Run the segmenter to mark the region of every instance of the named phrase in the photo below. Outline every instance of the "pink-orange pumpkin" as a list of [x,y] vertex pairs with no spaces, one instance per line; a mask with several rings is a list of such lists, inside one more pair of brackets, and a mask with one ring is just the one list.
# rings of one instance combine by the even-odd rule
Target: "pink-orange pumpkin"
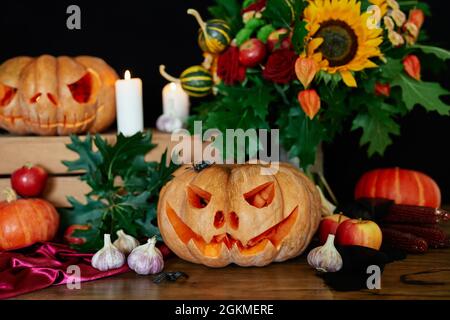
[[16,200],[14,191],[11,188],[7,197],[7,201],[0,202],[0,251],[17,249],[25,247],[41,241],[48,241],[53,239],[58,229],[59,223],[59,216],[53,205],[42,199],[22,199]]
[[433,207],[439,207],[441,203],[441,195],[439,187],[433,179],[423,173],[416,171],[397,168],[378,169],[367,172],[361,177],[356,186],[355,193],[355,199],[364,198],[384,198],[393,200],[398,204],[403,204],[424,206]]

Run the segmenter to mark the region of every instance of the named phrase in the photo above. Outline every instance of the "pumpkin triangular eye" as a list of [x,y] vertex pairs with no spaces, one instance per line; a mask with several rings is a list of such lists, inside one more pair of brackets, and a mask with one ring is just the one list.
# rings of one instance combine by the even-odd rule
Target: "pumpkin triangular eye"
[[188,200],[191,206],[201,209],[207,206],[211,199],[211,194],[208,192],[194,185],[189,185],[187,188],[187,192]]
[[68,87],[75,101],[79,103],[87,103],[91,97],[93,85],[93,79],[92,74],[88,72],[81,78],[77,81],[71,84],[68,84]]
[[15,96],[17,92],[17,88],[14,88],[4,84],[0,83],[0,107],[4,107],[8,105],[12,100]]
[[258,208],[262,208],[267,206],[271,204],[274,198],[275,191],[273,182],[268,182],[263,184],[244,194],[244,199],[251,205]]

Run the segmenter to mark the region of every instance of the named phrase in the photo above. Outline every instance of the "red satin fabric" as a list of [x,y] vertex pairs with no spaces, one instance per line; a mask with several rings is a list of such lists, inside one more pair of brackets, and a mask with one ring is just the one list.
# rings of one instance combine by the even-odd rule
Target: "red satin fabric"
[[93,254],[88,254],[80,253],[72,249],[65,245],[45,242],[47,243],[39,243],[27,248],[10,252],[0,252],[0,299],[5,299],[48,287],[52,285],[58,285],[73,281],[73,274],[67,272],[67,268],[71,265],[77,265],[80,269],[80,282],[89,281],[122,273],[129,271],[127,264],[118,269],[102,272],[97,270],[90,265]]

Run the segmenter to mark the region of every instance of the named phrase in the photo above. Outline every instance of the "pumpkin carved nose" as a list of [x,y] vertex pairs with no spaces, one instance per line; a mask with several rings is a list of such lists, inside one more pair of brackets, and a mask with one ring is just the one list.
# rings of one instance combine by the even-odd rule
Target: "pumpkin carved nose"
[[221,211],[217,211],[215,215],[214,221],[214,225],[217,229],[222,227],[223,226],[225,221],[223,212]]
[[47,93],[48,100],[52,102],[51,103],[55,105],[56,106],[58,105],[58,101],[55,95],[51,94],[52,93]]
[[238,229],[239,225],[239,216],[234,212],[230,212],[229,217],[230,217],[230,221],[229,222],[232,229]]
[[[47,98],[54,106],[58,105],[58,101],[55,95],[51,94],[52,93],[47,93]],[[41,93],[37,93],[30,98],[30,103],[32,103],[32,104],[36,103],[41,99],[42,95]]]

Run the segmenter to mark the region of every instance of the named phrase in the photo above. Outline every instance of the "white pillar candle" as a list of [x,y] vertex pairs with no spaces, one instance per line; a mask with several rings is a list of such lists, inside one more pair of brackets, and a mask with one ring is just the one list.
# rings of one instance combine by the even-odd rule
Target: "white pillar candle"
[[164,86],[162,93],[163,107],[163,114],[171,116],[179,119],[183,122],[185,122],[189,115],[189,105],[190,107],[189,97],[182,87],[180,83],[172,82]]
[[117,120],[118,133],[121,133],[126,136],[130,136],[144,129],[143,112],[142,85],[141,79],[137,78],[131,78],[130,72],[127,69],[123,80],[117,80],[115,84]]

